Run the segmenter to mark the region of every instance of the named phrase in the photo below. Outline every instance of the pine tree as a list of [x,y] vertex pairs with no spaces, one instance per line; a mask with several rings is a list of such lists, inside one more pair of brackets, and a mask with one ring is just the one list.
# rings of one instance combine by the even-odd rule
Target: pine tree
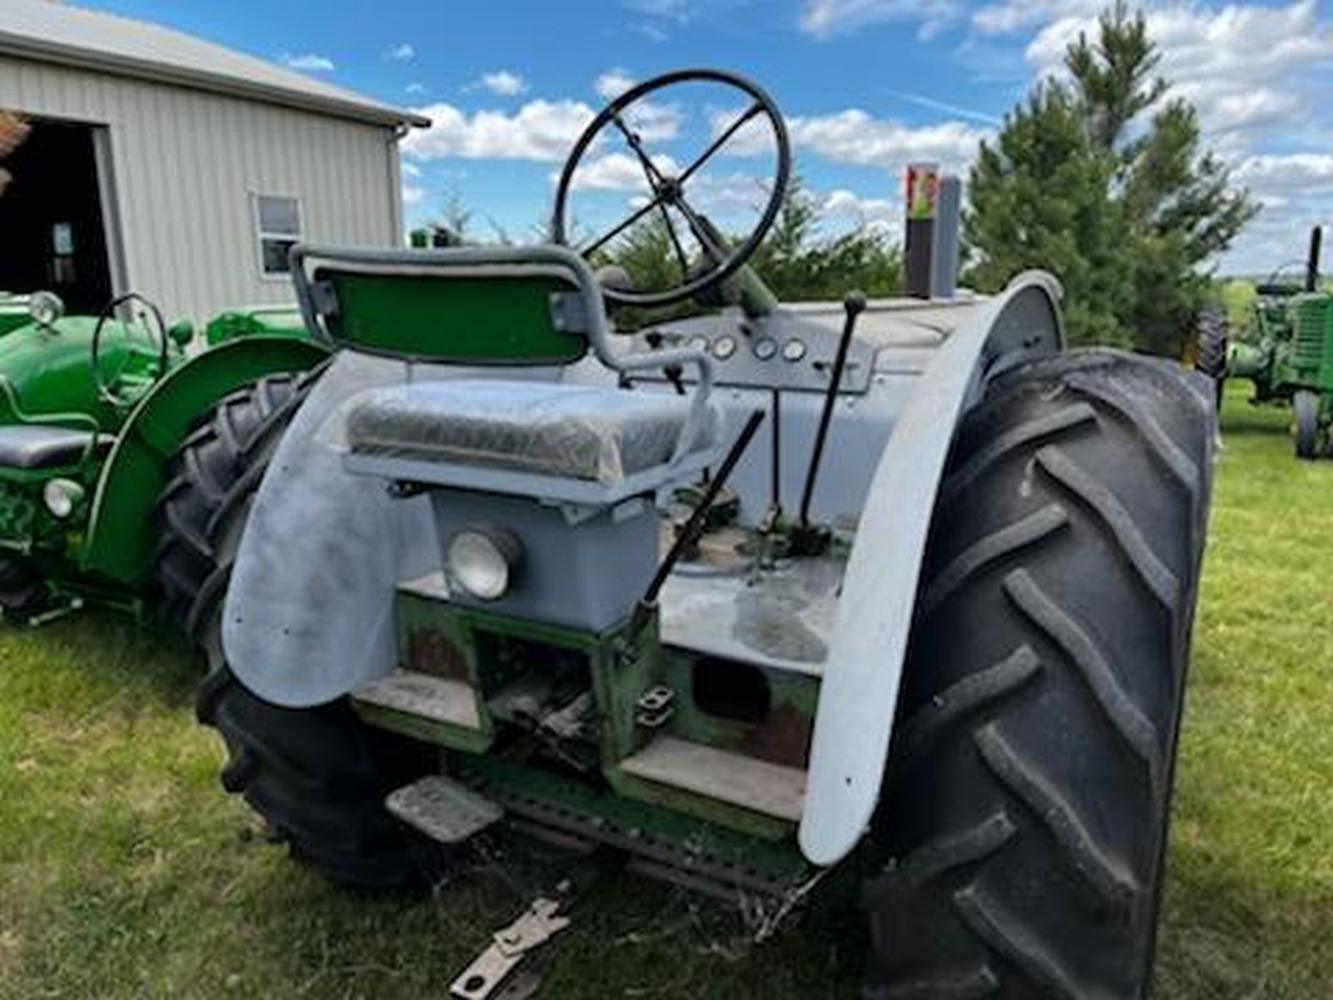
[[981,290],[994,291],[1025,267],[1053,269],[1065,285],[1070,341],[1128,344],[1158,353],[1175,354],[1210,284],[1206,264],[1227,247],[1258,209],[1244,190],[1234,189],[1226,166],[1202,146],[1197,114],[1187,100],[1169,97],[1169,84],[1155,74],[1161,56],[1148,35],[1145,18],[1119,2],[1101,16],[1095,41],[1082,34],[1068,47],[1064,62],[1068,80],[1044,80],[1026,102],[1011,112],[994,144],[984,144],[970,177],[970,209],[964,226],[973,264],[968,278]]

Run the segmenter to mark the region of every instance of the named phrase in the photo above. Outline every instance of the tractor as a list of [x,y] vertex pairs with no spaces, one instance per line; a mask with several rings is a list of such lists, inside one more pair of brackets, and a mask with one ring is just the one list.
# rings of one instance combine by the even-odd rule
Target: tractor
[[[272,447],[241,456],[251,493],[214,517],[216,545],[230,577],[199,613],[210,667],[196,711],[226,742],[223,788],[244,798],[296,858],[342,883],[378,888],[420,881],[430,849],[454,858],[478,835],[533,835],[615,865],[725,897],[793,906],[854,853],[864,861],[867,997],[1142,998],[1149,990],[1175,754],[1210,492],[1215,417],[1206,380],[1174,363],[1107,349],[1064,352],[1060,284],[1040,270],[1017,275],[1001,293],[869,301],[852,288],[842,301],[781,305],[747,264],[777,214],[790,175],[787,130],[774,101],[752,81],[726,71],[694,68],[645,81],[616,98],[589,122],[560,173],[547,244],[385,251],[301,244],[291,251],[293,283],[310,336],[334,353]],[[568,923],[574,879],[524,911],[449,987],[459,1000],[507,996],[526,959]],[[642,191],[598,237],[571,207],[591,164],[615,150],[643,170]],[[772,156],[753,230],[716,222],[706,170],[716,155],[729,173]],[[669,235],[675,276],[654,288],[601,256],[649,220]],[[653,125],[704,86],[714,121],[691,159]],[[692,300],[712,307],[646,325],[638,317]]]
[[167,324],[155,304],[134,292],[114,298],[99,316],[66,316],[60,299],[49,291],[0,299],[0,614],[12,621],[39,624],[89,604],[106,606],[143,616],[150,607],[160,608],[169,620],[183,626],[216,567],[209,537],[210,519],[235,486],[242,452],[263,446],[265,421],[301,394],[303,373],[323,362],[328,353],[303,335],[247,337],[237,312],[207,349],[191,351],[196,332],[189,320]]
[[1256,287],[1253,337],[1228,343],[1225,324],[1220,316],[1200,325],[1200,368],[1221,382],[1227,378],[1248,378],[1254,386],[1252,404],[1275,403],[1292,406],[1296,457],[1309,460],[1328,453],[1333,422],[1333,293],[1319,290],[1320,227],[1312,230],[1303,281],[1280,281],[1280,271]]

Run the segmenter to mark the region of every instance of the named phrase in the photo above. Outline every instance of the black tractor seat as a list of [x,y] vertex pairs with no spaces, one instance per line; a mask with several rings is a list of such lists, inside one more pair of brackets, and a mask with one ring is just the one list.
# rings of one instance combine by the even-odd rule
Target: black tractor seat
[[[30,424],[0,426],[0,467],[16,468],[28,470],[54,468],[78,463],[94,437],[91,431],[50,425]],[[98,442],[99,452],[108,447],[116,440],[110,435],[100,435]]]

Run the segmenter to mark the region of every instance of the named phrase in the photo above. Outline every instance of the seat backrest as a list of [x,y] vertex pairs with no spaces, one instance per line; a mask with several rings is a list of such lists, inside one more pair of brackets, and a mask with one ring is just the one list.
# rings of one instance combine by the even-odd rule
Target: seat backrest
[[713,377],[708,355],[693,348],[668,348],[628,354],[614,350],[601,287],[586,260],[566,247],[548,244],[525,247],[470,247],[423,250],[346,249],[299,245],[291,248],[291,269],[298,299],[309,332],[318,339],[360,350],[408,359],[471,365],[555,365],[573,363],[591,350],[602,364],[621,374],[687,364],[698,370],[698,385],[691,394],[691,413],[679,436],[671,463],[681,460],[704,417]]
[[471,365],[561,365],[580,360],[589,350],[588,310],[593,302],[601,310],[600,291],[589,296],[582,287],[583,270],[573,265],[580,260],[561,247],[370,250],[298,246],[292,250],[292,272],[304,318],[313,335],[353,349],[405,358]]

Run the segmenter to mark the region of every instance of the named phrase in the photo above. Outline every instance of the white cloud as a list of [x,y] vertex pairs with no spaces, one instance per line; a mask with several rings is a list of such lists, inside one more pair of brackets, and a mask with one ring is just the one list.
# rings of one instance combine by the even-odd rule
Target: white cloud
[[[1161,49],[1160,74],[1173,83],[1172,93],[1194,102],[1205,130],[1215,134],[1289,123],[1297,116],[1309,114],[1323,98],[1323,91],[1301,86],[1305,74],[1333,60],[1333,23],[1320,19],[1314,0],[1298,0],[1282,8],[1250,4],[1230,4],[1217,10],[1193,4],[1153,8],[1147,15],[1148,33]],[[1064,16],[1043,28],[1026,48],[1026,57],[1042,73],[1059,72],[1066,46],[1084,31],[1091,37],[1097,28],[1094,16]]]
[[401,162],[400,167],[401,173],[405,176],[413,178],[419,178],[422,174],[421,169],[413,163],[407,162]]
[[[633,102],[623,116],[645,142],[660,142],[672,140],[679,134],[684,115],[676,103],[661,103],[642,99]],[[606,101],[614,100],[636,85],[639,81],[625,69],[617,67],[606,71],[599,75],[594,82],[594,90]]]
[[847,189],[835,189],[822,199],[822,210],[830,216],[852,217],[864,221],[895,221],[898,216],[898,203],[890,199],[869,197],[862,197]]
[[[572,184],[575,189],[589,189],[646,192],[648,188],[645,173],[637,158],[623,152],[614,152],[585,162],[575,173]],[[658,155],[651,158],[658,171],[671,175],[679,171],[679,166],[670,156]]]
[[427,129],[414,131],[403,140],[402,147],[407,154],[422,159],[457,157],[473,159],[519,159],[541,161],[561,160],[593,116],[593,109],[577,101],[536,99],[526,103],[513,114],[496,110],[481,110],[468,114],[447,103],[436,103],[419,110],[434,123]]
[[[836,162],[896,170],[907,162],[917,160],[938,161],[948,169],[959,170],[971,163],[980,141],[993,135],[993,129],[952,120],[921,126],[912,126],[889,118],[877,118],[858,107],[820,115],[788,117],[786,121],[789,138],[794,147],[812,152]],[[767,120],[757,117],[738,129],[722,148],[724,155],[746,155],[768,154],[775,146]],[[741,110],[734,109],[710,109],[709,116],[711,135],[717,136],[738,118]]]
[[425,193],[423,189],[419,187],[404,185],[402,189],[402,201],[404,205],[409,206],[417,204],[423,199]]
[[1107,6],[1104,0],[1001,0],[1001,2],[988,4],[974,11],[970,18],[970,23],[975,30],[983,34],[1006,34],[1055,20],[1068,17],[1093,17]]
[[920,22],[919,35],[924,38],[931,38],[959,16],[959,0],[806,0],[798,20],[802,31],[818,39],[829,39],[875,23],[904,22]]
[[425,93],[427,88],[419,82],[411,82],[405,86],[405,91],[410,94],[418,94]]
[[911,126],[889,119],[877,119],[861,109],[847,109],[839,112],[817,116],[795,117],[788,120],[788,130],[794,144],[838,162],[892,168],[912,160],[934,160],[954,169],[970,163],[981,140],[990,136],[992,131],[957,121],[947,121],[925,126]]
[[1252,186],[1256,191],[1299,193],[1302,189],[1312,193],[1333,191],[1333,154],[1303,152],[1283,155],[1255,155],[1244,160],[1235,169],[1235,179]]
[[413,59],[416,54],[414,46],[410,43],[404,42],[392,48],[385,53],[385,58],[396,61],[405,61]]
[[598,76],[593,86],[599,96],[607,100],[613,100],[634,86],[638,81],[626,71],[620,68],[612,68]]
[[523,76],[508,70],[501,70],[484,74],[479,81],[480,86],[495,94],[503,96],[515,96],[528,91],[528,85]]
[[285,53],[280,56],[281,62],[288,67],[303,72],[329,72],[335,70],[335,65],[332,60],[325,56],[311,53],[297,55]]

